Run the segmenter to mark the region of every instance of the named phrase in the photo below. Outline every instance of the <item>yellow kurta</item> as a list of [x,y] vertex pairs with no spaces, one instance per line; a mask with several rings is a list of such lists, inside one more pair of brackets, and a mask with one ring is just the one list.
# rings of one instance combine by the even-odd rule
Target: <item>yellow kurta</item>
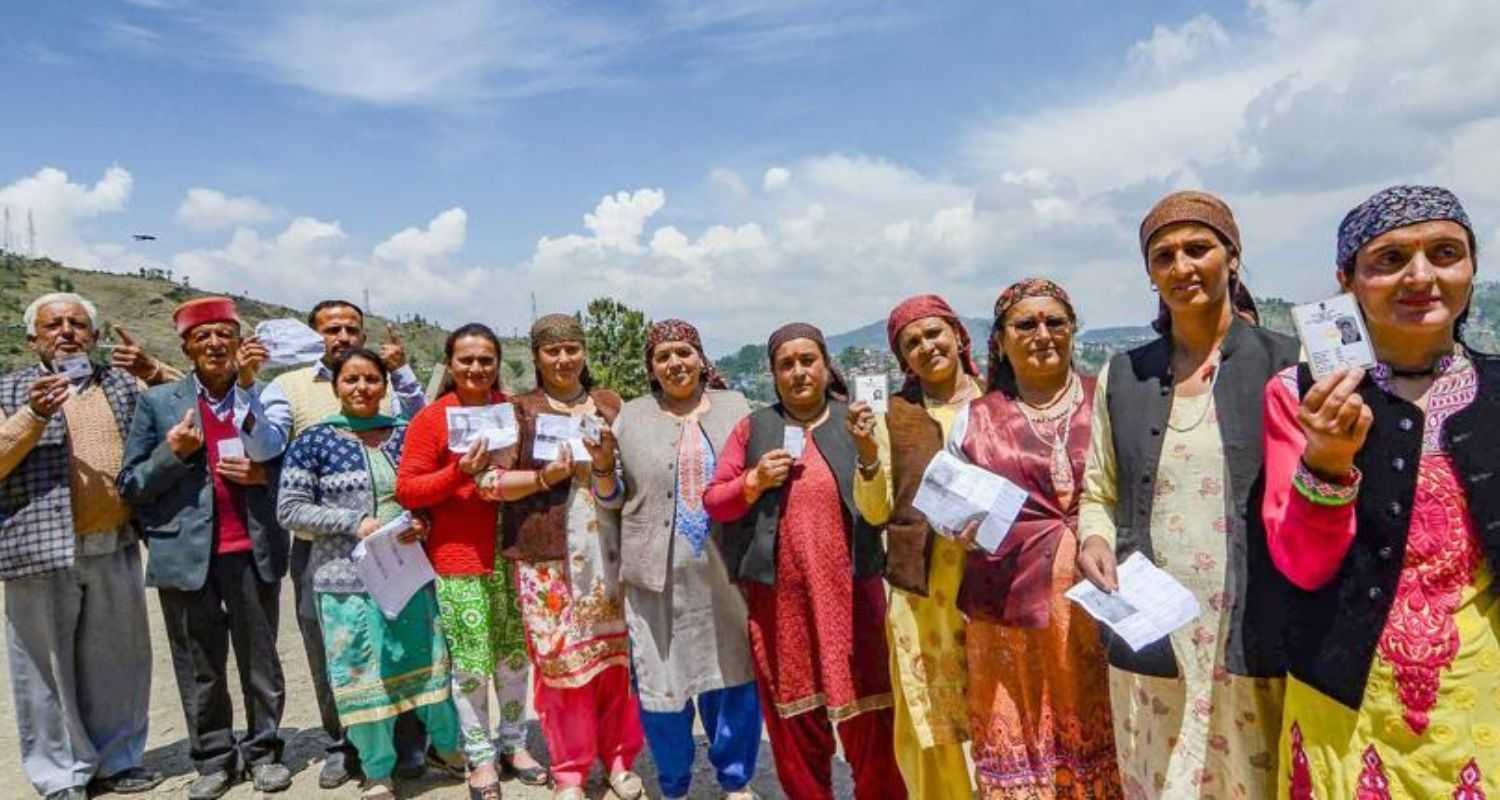
[[[1284,680],[1232,676],[1225,667],[1225,650],[1231,619],[1224,611],[1233,606],[1226,592],[1227,529],[1224,492],[1228,490],[1222,440],[1211,394],[1174,398],[1155,482],[1150,534],[1157,565],[1194,593],[1201,609],[1199,617],[1170,636],[1180,675],[1177,679],[1152,677],[1110,668],[1110,692],[1121,778],[1127,798],[1259,799],[1273,797]],[[1091,445],[1080,512],[1080,540],[1096,535],[1115,543],[1113,515],[1117,484],[1112,432],[1105,395],[1108,369],[1101,374],[1096,389]]]
[[[962,544],[941,535],[934,542],[927,598],[895,588],[890,591],[887,625],[895,719],[895,745],[897,761],[910,797],[922,800],[933,798],[972,798],[973,792],[963,744],[969,739],[965,619],[955,606],[967,556]],[[883,524],[892,512],[893,488],[889,473],[890,439],[885,417],[879,416],[876,429],[882,467],[872,478],[857,475],[854,497],[863,515],[873,523]],[[928,414],[939,423],[946,441],[960,405],[927,405]]]

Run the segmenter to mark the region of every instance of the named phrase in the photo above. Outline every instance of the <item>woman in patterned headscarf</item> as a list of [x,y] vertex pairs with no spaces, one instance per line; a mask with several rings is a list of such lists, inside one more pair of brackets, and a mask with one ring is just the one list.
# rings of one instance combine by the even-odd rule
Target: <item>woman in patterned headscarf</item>
[[1338,371],[1315,382],[1306,366],[1287,370],[1265,385],[1267,488],[1263,511],[1274,565],[1297,586],[1288,619],[1288,672],[1278,788],[1281,799],[1415,797],[1466,800],[1500,796],[1500,607],[1492,584],[1500,566],[1500,502],[1492,477],[1500,472],[1500,430],[1493,423],[1500,409],[1500,360],[1468,349],[1460,339],[1477,269],[1474,228],[1456,196],[1440,187],[1396,186],[1378,193],[1347,214],[1339,228],[1336,278],[1360,305],[1378,364],[1371,370]]
[[[622,402],[614,392],[593,388],[588,375],[585,331],[574,316],[553,313],[537,320],[530,334],[538,381],[536,389],[514,399],[520,436],[510,457],[477,478],[481,497],[503,502],[501,546],[504,557],[513,560],[528,653],[536,672],[534,699],[552,763],[551,770],[559,799],[584,798],[584,785],[596,760],[604,764],[608,782],[616,797],[629,800],[643,795],[643,783],[632,767],[644,744],[637,705],[631,691],[627,634],[611,536],[603,533],[610,516],[590,490],[590,475],[613,475],[613,464],[574,458],[569,442],[559,443],[555,457],[540,460],[533,455],[542,421],[602,417],[606,425],[614,420]],[[608,444],[608,433],[590,449],[593,455]]]
[[1297,341],[1252,325],[1237,313],[1235,298],[1241,279],[1241,242],[1235,218],[1224,201],[1203,192],[1177,192],[1162,199],[1142,221],[1139,240],[1148,278],[1167,312],[1158,319],[1159,339],[1112,358],[1097,380],[1080,512],[1080,571],[1105,592],[1117,589],[1116,562],[1137,554],[1153,561],[1195,595],[1202,613],[1191,623],[1138,651],[1108,634],[1111,700],[1122,782],[1127,798],[1267,797],[1272,794],[1283,668],[1281,641],[1287,586],[1274,575],[1252,582],[1247,577],[1268,560],[1258,507],[1262,483],[1261,409],[1263,384],[1280,369],[1297,361]]
[[[754,796],[748,785],[755,772],[762,726],[747,634],[747,611],[744,598],[731,580],[718,544],[721,533],[704,508],[702,494],[734,426],[750,412],[746,399],[737,392],[729,391],[704,352],[697,329],[674,318],[654,324],[648,333],[644,357],[652,393],[625,404],[614,425],[614,435],[597,458],[593,489],[602,504],[617,510],[612,521],[620,527],[621,573],[643,724],[657,766],[662,798],[680,798],[688,795],[695,760],[694,719],[696,711],[708,739],[708,754],[725,797],[740,800]],[[620,477],[611,469],[618,460]]]
[[1073,371],[1072,345],[1078,319],[1064,289],[1046,279],[1027,279],[1008,287],[996,301],[989,347],[990,391],[958,412],[947,441],[950,454],[998,474],[1027,491],[1028,497],[1015,523],[993,553],[977,547],[970,550],[957,605],[968,617],[969,714],[974,725],[972,750],[981,796],[993,800],[1108,800],[1122,797],[1109,704],[1108,677],[1096,626],[1087,613],[1063,595],[1076,581],[1077,513],[1092,412],[1094,381]]
[[880,532],[854,501],[853,480],[861,458],[874,459],[874,453],[862,453],[846,424],[845,386],[830,360],[822,333],[810,325],[798,323],[782,327],[771,336],[767,348],[779,402],[740,421],[725,444],[703,502],[709,515],[724,526],[723,543],[730,574],[739,580],[747,596],[752,654],[777,773],[787,796],[805,800],[832,800],[831,770],[836,733],[854,773],[855,796],[861,800],[900,800],[907,795],[895,758],[889,657],[883,632],[886,602],[882,571],[884,555]]
[[964,566],[964,546],[950,537],[938,536],[912,502],[927,464],[940,449],[959,409],[981,393],[967,330],[951,307],[937,295],[919,295],[903,302],[888,315],[888,340],[905,377],[900,393],[890,397],[888,414],[877,416],[865,402],[851,405],[847,423],[864,457],[855,482],[855,496],[865,517],[886,525],[888,548],[886,575],[893,588],[886,626],[890,649],[897,759],[910,797],[930,799],[973,797],[963,745],[969,738],[969,714],[966,691],[965,621],[956,604]]

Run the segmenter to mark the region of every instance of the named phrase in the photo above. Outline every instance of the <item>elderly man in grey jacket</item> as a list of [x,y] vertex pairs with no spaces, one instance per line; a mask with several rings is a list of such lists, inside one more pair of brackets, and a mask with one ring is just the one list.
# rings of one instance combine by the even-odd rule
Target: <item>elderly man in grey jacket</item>
[[4,583],[7,648],[23,769],[38,793],[52,799],[83,800],[90,792],[149,792],[163,777],[141,766],[147,737],[151,658],[139,545],[128,508],[114,488],[125,437],[143,383],[175,379],[180,374],[149,357],[123,331],[107,365],[90,360],[99,331],[95,305],[74,293],[54,293],[37,298],[24,312],[26,337],[37,363],[0,376],[0,578]]

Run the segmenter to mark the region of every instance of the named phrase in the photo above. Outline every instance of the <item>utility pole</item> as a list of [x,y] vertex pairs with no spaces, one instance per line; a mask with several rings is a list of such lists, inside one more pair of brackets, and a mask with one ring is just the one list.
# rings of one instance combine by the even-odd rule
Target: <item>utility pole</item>
[[0,252],[9,253],[11,249],[10,236],[11,228],[10,209],[6,205],[3,210],[4,223],[3,244],[0,244]]
[[373,314],[373,310],[371,304],[369,290],[367,286],[363,289],[363,301],[364,313],[367,315]]
[[36,258],[36,244],[35,240],[36,236],[32,210],[28,208],[27,215],[28,245],[28,257],[32,258]]
[[536,296],[534,291],[530,292],[531,310],[531,321],[534,325],[538,317],[537,315]]

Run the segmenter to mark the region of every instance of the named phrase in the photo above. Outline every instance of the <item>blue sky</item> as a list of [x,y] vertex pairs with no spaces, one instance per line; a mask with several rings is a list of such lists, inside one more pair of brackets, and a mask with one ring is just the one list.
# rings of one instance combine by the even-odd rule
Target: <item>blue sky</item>
[[[931,4],[728,0],[623,3],[363,2],[204,4],[182,0],[7,5],[0,41],[8,119],[0,152],[0,203],[12,209],[14,240],[28,207],[37,216],[39,249],[80,266],[130,270],[149,260],[192,276],[194,282],[302,305],[367,284],[381,310],[524,327],[532,290],[545,310],[575,308],[601,293],[697,322],[719,347],[760,338],[776,323],[804,316],[834,332],[882,317],[905,293],[942,291],[967,313],[983,314],[1000,287],[1028,273],[1050,274],[1075,291],[1088,323],[1139,323],[1152,309],[1129,232],[1157,195],[1182,185],[1221,191],[1242,216],[1252,287],[1299,298],[1328,292],[1332,229],[1346,207],[1387,182],[1429,180],[1455,186],[1488,240],[1500,209],[1500,138],[1500,10],[1484,0],[1436,0],[1414,25],[1408,3],[1342,0],[1113,4],[1080,1]],[[134,231],[159,235],[154,245],[131,244]]]

